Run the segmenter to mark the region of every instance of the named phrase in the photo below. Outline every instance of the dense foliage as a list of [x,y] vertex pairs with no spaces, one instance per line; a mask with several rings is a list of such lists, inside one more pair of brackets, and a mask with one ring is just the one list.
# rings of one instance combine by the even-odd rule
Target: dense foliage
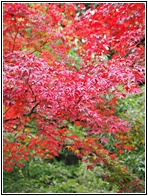
[[54,162],[54,164],[49,163],[45,161],[38,159],[34,159],[36,160],[31,160],[27,165],[25,162],[25,167],[22,169],[15,168],[11,173],[6,171],[4,173],[4,192],[7,193],[15,192],[18,193],[56,193],[88,193],[86,192],[93,193],[115,192],[119,189],[116,185],[112,185],[108,182],[103,179],[103,175],[109,173],[104,171],[99,165],[95,167],[94,171],[87,170],[87,165],[86,163],[79,166],[72,165],[68,166],[61,162]]
[[[105,179],[112,181],[118,181],[119,185],[118,187],[120,192],[138,192],[143,191],[143,187],[139,178],[144,181],[144,176],[137,173],[137,178],[131,173],[136,171],[137,166],[135,163],[135,169],[130,172],[122,163],[123,158],[119,162],[119,157],[125,151],[129,152],[134,150],[135,154],[139,153],[140,146],[143,154],[144,148],[144,121],[142,116],[141,121],[136,124],[134,116],[130,113],[126,112],[124,117],[124,107],[124,101],[132,94],[140,95],[141,91],[138,84],[144,84],[144,69],[145,57],[144,53],[145,21],[145,3],[101,3],[88,5],[80,3],[3,3],[3,74],[3,93],[4,115],[3,121],[4,129],[3,156],[4,154],[4,170],[11,171],[17,167],[25,167],[25,163],[37,156],[44,159],[52,159],[59,156],[62,149],[67,149],[77,156],[81,160],[88,163],[87,168],[91,170],[97,165],[101,165],[119,177],[111,178],[109,174]],[[139,129],[137,126],[142,127],[137,132],[141,137],[139,145],[134,132]],[[138,184],[134,191],[131,187],[133,182]],[[130,168],[130,161],[126,156],[127,160],[126,166]]]
[[[64,149],[60,153],[60,157],[57,157],[58,162],[54,159],[51,160],[47,159],[41,159],[37,156],[28,161],[29,162],[24,162],[24,167],[22,168],[16,167],[12,172],[4,171],[4,192],[7,193],[15,192],[16,193],[21,193],[26,192],[35,193],[113,193],[118,192],[121,186],[117,180],[113,180],[113,177],[118,176],[118,170],[113,171],[114,167],[108,169],[102,165],[95,166],[93,170],[87,170],[88,163],[82,163],[71,153]],[[125,98],[125,101],[121,100],[122,104],[120,103],[118,108],[119,114],[127,116],[126,119],[133,116],[128,114],[129,112],[133,113],[137,120],[132,122],[135,122],[135,130],[133,126],[132,127],[133,131],[132,135],[134,136],[131,138],[127,141],[135,145],[137,149],[130,151],[124,149],[124,153],[120,154],[119,158],[126,167],[142,180],[140,186],[144,186],[145,167],[144,164],[144,145],[143,141],[144,133],[144,109],[137,104],[140,104],[144,107],[143,103],[144,99],[144,92],[139,97],[134,95]],[[112,139],[110,135],[110,141],[106,147],[117,153],[118,149],[112,146],[115,142],[116,138]],[[131,192],[133,192],[137,184],[137,179],[133,183]],[[122,137],[122,143],[127,143],[126,138]],[[77,127],[73,127],[73,131],[78,131],[79,129]],[[142,125],[138,130],[139,123],[139,119]],[[131,132],[130,131],[128,137],[131,136]],[[136,130],[136,136],[134,133]],[[125,191],[129,192],[129,189]],[[131,119],[128,120],[131,122]],[[72,129],[72,125],[70,125]]]

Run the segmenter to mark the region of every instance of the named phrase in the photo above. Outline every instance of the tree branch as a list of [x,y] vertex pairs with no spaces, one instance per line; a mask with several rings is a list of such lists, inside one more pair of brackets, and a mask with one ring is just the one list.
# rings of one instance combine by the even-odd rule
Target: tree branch
[[[29,112],[22,115],[23,116],[25,117],[31,115],[34,111],[36,107],[41,103],[39,102],[35,104]],[[20,117],[16,117],[14,118],[9,118],[2,121],[5,123],[6,123],[6,122],[15,120],[20,119]]]
[[82,95],[81,95],[76,103],[73,107],[73,109],[78,105],[82,98],[84,94]]
[[[39,46],[41,48],[47,43],[49,42],[47,41],[44,42],[44,43]],[[39,50],[35,49],[34,51],[29,54],[30,55],[31,55],[35,52]]]
[[15,44],[17,36],[19,32],[19,26],[18,29],[15,35],[13,43],[12,52],[14,51]]

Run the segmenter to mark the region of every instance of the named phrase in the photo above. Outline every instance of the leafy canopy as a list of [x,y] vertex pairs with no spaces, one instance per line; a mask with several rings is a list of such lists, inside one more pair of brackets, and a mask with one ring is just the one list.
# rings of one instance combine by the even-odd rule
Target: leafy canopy
[[119,118],[116,114],[117,101],[122,98],[133,93],[137,95],[140,91],[138,83],[144,83],[144,55],[145,3],[101,3],[95,4],[95,6],[77,3],[3,3],[3,74],[3,93],[4,115],[3,126],[4,124],[4,170],[12,171],[14,165],[22,168],[24,161],[37,154],[42,158],[46,157],[51,158],[58,156],[58,152],[65,147],[70,150],[83,160],[89,160],[91,164],[88,168],[91,169],[95,165],[99,163],[109,164],[108,160],[114,160],[117,156],[104,147],[104,143],[108,143],[107,134],[123,134],[128,131],[129,123]]

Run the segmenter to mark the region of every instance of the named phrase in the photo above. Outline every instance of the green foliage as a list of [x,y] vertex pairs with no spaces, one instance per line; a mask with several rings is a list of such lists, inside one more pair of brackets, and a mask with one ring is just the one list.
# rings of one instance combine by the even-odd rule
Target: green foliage
[[[106,148],[110,150],[114,153],[118,153],[119,149],[113,145],[117,142],[121,144],[123,145],[121,146],[130,146],[132,149],[132,151],[121,148],[124,150],[123,154],[119,154],[118,158],[120,159],[121,163],[127,167],[134,174],[142,180],[146,179],[145,178],[145,126],[145,92],[145,87],[144,85],[141,89],[141,93],[137,95],[133,94],[132,95],[128,95],[126,98],[122,99],[118,102],[117,113],[117,114],[121,119],[126,120],[130,124],[129,128],[129,132],[123,134],[111,134],[111,133],[106,136],[109,140],[109,142],[105,144]],[[126,140],[123,139],[126,138]]]
[[112,185],[108,182],[103,180],[102,177],[106,172],[99,166],[96,166],[93,171],[87,169],[87,163],[79,163],[77,166],[75,165],[72,166],[66,165],[62,162],[58,162],[55,160],[52,164],[48,161],[37,158],[33,158],[30,162],[26,163],[24,167],[20,169],[16,168],[11,172],[4,171],[4,177],[3,181],[4,187],[4,193],[42,193],[40,192],[47,193],[92,193],[117,192],[118,188],[116,185]]
[[[145,108],[144,110],[145,106],[145,86],[144,86],[142,87],[141,88],[141,93],[139,94],[135,94],[129,95],[125,98],[120,100],[118,104],[117,111],[117,113],[120,117],[125,118],[129,117],[130,118],[131,116],[134,121],[130,121],[133,123],[136,121],[134,120],[139,121],[143,123],[145,118]],[[139,118],[137,118],[137,114],[139,114]]]
[[144,180],[145,174],[145,126],[145,97],[144,90],[145,92],[145,87],[144,85],[141,89],[142,91],[140,95],[131,95],[126,98],[125,99],[120,101],[119,104],[118,111],[120,111],[120,112],[119,116],[124,119],[128,121],[130,123],[130,127],[128,135],[131,137],[130,142],[129,140],[130,145],[134,147],[134,149],[130,154],[129,152],[122,155],[121,158],[122,162],[135,174],[141,179]]
[[87,135],[86,128],[84,129],[85,128],[81,129],[83,128],[79,125],[76,126],[73,122],[68,122],[67,126],[70,131],[69,135],[75,135],[79,137],[81,139],[85,139],[83,138]]
[[67,52],[67,56],[71,59],[74,60],[74,65],[77,67],[81,66],[80,65],[81,60],[80,55],[79,57],[75,49],[71,49]]

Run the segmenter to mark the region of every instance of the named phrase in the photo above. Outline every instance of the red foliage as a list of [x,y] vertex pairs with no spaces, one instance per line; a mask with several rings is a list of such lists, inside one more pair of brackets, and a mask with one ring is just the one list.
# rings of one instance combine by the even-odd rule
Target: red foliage
[[[123,133],[128,131],[128,123],[119,119],[116,115],[115,107],[118,99],[124,97],[129,93],[137,93],[140,91],[136,82],[144,82],[144,48],[140,41],[144,38],[144,14],[145,8],[143,3],[100,3],[97,8],[89,9],[83,13],[79,18],[75,12],[79,8],[85,11],[85,6],[83,5],[69,3],[65,4],[53,3],[3,3],[4,12],[3,41],[4,46],[3,69],[4,74],[3,87],[3,102],[5,110],[4,117],[4,132],[10,132],[14,134],[15,142],[11,142],[4,138],[4,169],[11,170],[10,165],[15,165],[22,166],[21,160],[28,160],[30,156],[37,154],[42,157],[48,156],[50,158],[58,156],[58,152],[66,143],[68,138],[71,142],[69,149],[81,157],[87,156],[91,153],[98,157],[96,162],[99,160],[106,161],[105,157],[97,152],[99,149],[103,149],[103,145],[99,143],[97,138],[100,133]],[[66,127],[62,128],[62,123],[66,120],[72,122],[76,125],[86,129],[86,136],[82,139],[73,134],[69,135],[70,130]],[[67,54],[73,47],[81,58],[79,67],[75,65],[75,61],[69,58]],[[102,55],[110,54],[112,50],[114,54],[109,61],[105,61]],[[32,133],[32,120],[35,124],[36,132],[33,137],[30,131],[26,131],[29,126]],[[130,146],[124,146],[124,149],[130,150]],[[112,154],[109,158],[114,159],[116,155]],[[101,142],[107,142],[106,138],[102,138]],[[96,139],[90,136],[96,133]],[[119,85],[122,85],[122,90],[119,89]],[[104,153],[109,153],[104,148]]]

